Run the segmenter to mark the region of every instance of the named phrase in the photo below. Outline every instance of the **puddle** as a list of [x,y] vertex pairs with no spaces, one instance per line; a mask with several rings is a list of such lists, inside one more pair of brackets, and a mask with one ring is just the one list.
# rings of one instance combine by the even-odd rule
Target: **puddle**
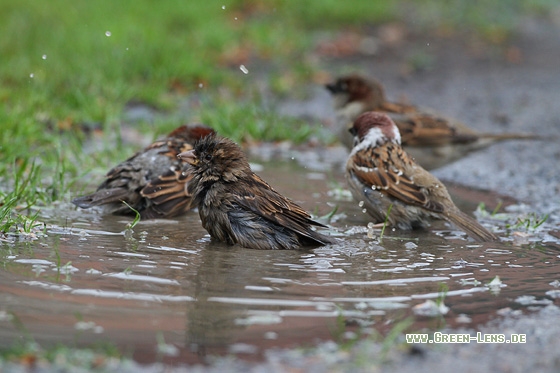
[[[102,216],[90,211],[79,213],[64,206],[43,210],[41,219],[47,223],[46,236],[0,243],[0,293],[0,349],[28,336],[45,345],[61,343],[78,346],[111,341],[139,362],[170,361],[197,363],[207,354],[233,354],[256,360],[269,348],[311,345],[319,341],[349,337],[352,333],[340,333],[338,320],[342,317],[350,329],[385,333],[398,321],[413,315],[417,327],[465,326],[475,328],[509,309],[523,312],[558,301],[560,284],[557,270],[560,259],[558,239],[549,235],[546,243],[531,241],[531,236],[500,243],[476,244],[465,240],[465,235],[438,221],[430,231],[405,232],[388,230],[381,242],[368,236],[379,236],[379,231],[367,232],[367,217],[342,189],[345,185],[340,171],[307,171],[289,162],[264,164],[260,174],[278,190],[318,216],[326,215],[338,206],[331,224],[341,239],[340,244],[297,251],[258,251],[211,243],[194,212],[178,219],[140,222],[132,232],[125,230],[130,217]],[[437,317],[424,316],[441,297],[444,290],[444,307],[436,308]]]

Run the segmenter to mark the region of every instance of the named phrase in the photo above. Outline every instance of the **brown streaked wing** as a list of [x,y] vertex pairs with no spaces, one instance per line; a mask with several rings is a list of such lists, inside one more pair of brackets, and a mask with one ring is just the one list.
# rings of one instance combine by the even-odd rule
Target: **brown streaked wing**
[[309,225],[325,226],[317,222],[313,221],[308,213],[292,201],[278,193],[256,174],[253,174],[248,186],[241,186],[232,191],[237,203],[258,215],[268,220],[285,227],[305,236],[308,236]]
[[[164,143],[167,146],[159,145],[163,148],[159,153],[169,157],[175,159],[179,153],[191,150],[193,149],[193,145],[189,143],[177,138],[170,138]],[[183,163],[185,161],[180,161]]]
[[418,111],[417,107],[412,105],[401,103],[395,103],[387,101],[384,101],[380,106],[378,110],[379,111],[387,113],[403,114],[408,113],[414,113]]
[[178,169],[172,169],[148,183],[140,192],[142,196],[148,199],[152,202],[154,210],[157,210],[160,216],[173,216],[185,212],[192,208],[191,203],[191,196],[187,191],[187,184],[192,178],[192,174],[184,170]]
[[456,127],[446,118],[439,116],[420,112],[413,114],[391,114],[390,116],[396,123],[402,136],[402,144],[412,146],[433,146],[444,145],[454,143],[459,143],[463,144],[475,142],[480,137],[476,135],[468,133],[459,133]]
[[384,144],[386,145],[372,149],[366,149],[355,154],[354,161],[350,170],[365,185],[369,187],[375,186],[377,191],[411,205],[420,206],[434,212],[442,212],[444,208],[441,204],[430,200],[423,187],[416,184],[404,173],[413,163],[400,147],[393,144]]

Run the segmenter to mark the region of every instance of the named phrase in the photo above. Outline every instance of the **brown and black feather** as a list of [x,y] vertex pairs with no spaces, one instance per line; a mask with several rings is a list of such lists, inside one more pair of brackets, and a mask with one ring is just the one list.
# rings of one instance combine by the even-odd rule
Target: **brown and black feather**
[[77,206],[85,209],[100,205],[105,213],[126,214],[133,214],[132,210],[122,202],[125,202],[140,213],[143,218],[167,218],[183,214],[193,207],[190,196],[186,191],[186,185],[191,178],[185,170],[185,163],[177,158],[178,154],[191,149],[195,141],[214,132],[211,128],[201,125],[183,125],[171,132],[165,139],[156,141],[113,168],[107,173],[105,179],[93,194],[75,198],[72,202]]
[[297,204],[280,194],[251,170],[245,155],[239,146],[229,139],[215,136],[208,136],[195,144],[194,150],[185,155],[190,163],[193,178],[189,183],[188,190],[197,204],[203,227],[208,231],[213,239],[233,245],[238,244],[245,247],[257,249],[296,249],[302,246],[312,245],[316,246],[334,243],[333,239],[314,230],[312,226],[323,227],[323,225],[312,220],[310,215]]

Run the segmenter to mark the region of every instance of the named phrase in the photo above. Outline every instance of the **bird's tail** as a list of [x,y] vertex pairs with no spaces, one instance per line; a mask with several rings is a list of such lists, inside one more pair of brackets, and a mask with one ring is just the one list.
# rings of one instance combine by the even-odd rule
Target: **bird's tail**
[[479,135],[480,138],[485,139],[496,141],[517,140],[548,140],[550,137],[541,136],[532,134],[514,133],[508,133],[496,134],[487,133]]
[[81,208],[85,209],[106,204],[119,202],[123,200],[127,200],[127,190],[124,188],[114,188],[112,189],[102,189],[92,194],[81,197],[76,198],[71,201],[73,204]]
[[497,241],[498,237],[489,231],[481,225],[473,218],[469,216],[458,209],[447,215],[448,220],[458,226],[461,230],[465,231],[468,235],[474,239],[479,242],[486,242]]

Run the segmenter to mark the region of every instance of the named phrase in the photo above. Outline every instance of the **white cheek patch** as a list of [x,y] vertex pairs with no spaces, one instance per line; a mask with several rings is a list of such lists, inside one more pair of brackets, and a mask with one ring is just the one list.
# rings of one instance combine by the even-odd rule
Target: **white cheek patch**
[[386,142],[387,140],[381,129],[376,127],[370,129],[362,141],[357,144],[352,150],[350,155],[353,155],[360,151],[368,148],[375,147],[380,143]]
[[395,125],[393,125],[392,128],[393,134],[393,138],[392,142],[400,145],[401,143],[401,138],[400,131],[399,131],[397,126]]

